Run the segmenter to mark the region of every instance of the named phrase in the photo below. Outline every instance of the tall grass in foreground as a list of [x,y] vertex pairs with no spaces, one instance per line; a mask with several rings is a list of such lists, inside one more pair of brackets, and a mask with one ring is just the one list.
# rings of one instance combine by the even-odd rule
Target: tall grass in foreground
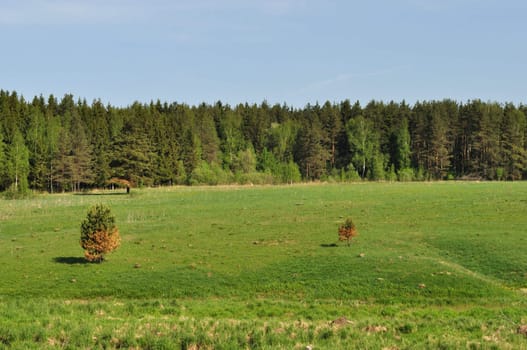
[[[42,195],[30,200],[10,201],[0,200],[0,263],[3,267],[0,282],[0,347],[29,348],[229,348],[303,348],[310,344],[317,348],[527,348],[527,338],[516,332],[519,325],[527,322],[525,296],[527,265],[524,232],[527,222],[527,183],[457,183],[369,184],[266,187],[171,188],[136,191],[132,196],[109,194],[77,195]],[[111,206],[122,235],[122,246],[102,264],[85,264],[79,242],[79,227],[88,207],[99,202]],[[349,247],[338,241],[338,228],[346,217],[352,217],[360,234]]]

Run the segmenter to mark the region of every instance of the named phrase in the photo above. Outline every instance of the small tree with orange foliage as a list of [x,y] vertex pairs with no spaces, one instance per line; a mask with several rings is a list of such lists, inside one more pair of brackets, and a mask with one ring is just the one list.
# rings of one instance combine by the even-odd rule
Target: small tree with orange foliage
[[111,252],[120,246],[120,237],[118,229],[115,224],[115,218],[111,213],[110,208],[101,204],[97,204],[90,208],[85,219],[81,224],[81,238],[80,243],[85,252],[86,259],[91,262],[100,262],[104,260],[105,254]]
[[351,218],[348,218],[343,225],[340,226],[338,230],[339,240],[340,241],[347,241],[347,245],[349,246],[351,242],[352,238],[358,235],[355,225],[352,220]]

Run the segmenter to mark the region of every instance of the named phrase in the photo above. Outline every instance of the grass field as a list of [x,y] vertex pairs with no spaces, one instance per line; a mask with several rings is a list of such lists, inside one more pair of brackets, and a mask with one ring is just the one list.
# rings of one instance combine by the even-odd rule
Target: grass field
[[[0,348],[19,348],[262,349],[304,349],[309,345],[316,349],[404,349],[427,348],[452,349],[527,349],[527,337],[517,331],[527,320],[527,183],[444,183],[367,183],[340,185],[306,185],[275,187],[222,187],[200,188],[185,187],[133,190],[131,195],[109,193],[40,195],[28,200],[0,200]],[[96,203],[108,204],[115,213],[123,244],[101,264],[86,264],[79,243],[81,222],[90,206]],[[337,227],[348,217],[352,217],[360,233],[350,247],[337,242]]]

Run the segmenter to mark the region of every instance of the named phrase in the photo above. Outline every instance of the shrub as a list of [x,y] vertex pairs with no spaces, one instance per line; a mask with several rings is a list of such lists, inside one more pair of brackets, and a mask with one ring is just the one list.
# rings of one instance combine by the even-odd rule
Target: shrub
[[353,164],[350,163],[348,167],[342,169],[341,172],[341,177],[342,181],[352,181],[350,182],[357,181],[361,181],[362,179],[355,168],[354,168]]
[[111,213],[110,208],[101,204],[97,204],[89,209],[86,218],[81,224],[81,238],[80,243],[85,252],[85,258],[91,262],[100,262],[104,260],[105,254],[111,252],[120,246],[120,237],[118,229],[115,224],[115,218]]
[[210,164],[205,161],[201,161],[191,174],[189,181],[189,185],[215,185],[231,183],[233,179],[232,178],[232,174],[230,171],[222,169],[222,168],[219,164],[215,163]]
[[398,177],[399,181],[404,182],[409,182],[414,180],[414,170],[410,168],[402,168],[404,169],[400,169],[398,173]]
[[352,220],[351,218],[348,218],[343,225],[340,226],[338,230],[339,240],[340,241],[346,241],[348,245],[349,246],[351,242],[352,238],[358,235],[355,225]]
[[394,165],[392,164],[388,172],[386,172],[385,176],[387,181],[393,182],[397,181],[397,174],[396,174]]
[[292,160],[287,163],[282,163],[279,165],[277,174],[279,179],[281,183],[289,183],[287,184],[297,183],[301,181],[301,174],[299,169],[297,165]]

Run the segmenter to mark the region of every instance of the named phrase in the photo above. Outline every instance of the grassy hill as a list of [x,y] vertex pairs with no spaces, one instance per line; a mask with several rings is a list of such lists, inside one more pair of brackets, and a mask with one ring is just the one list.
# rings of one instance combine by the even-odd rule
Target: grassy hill
[[[172,188],[133,190],[131,195],[108,193],[41,195],[28,200],[0,201],[0,348],[151,348],[223,349],[252,348],[264,349],[347,348],[398,349],[411,348],[527,348],[527,337],[517,332],[519,326],[527,323],[527,255],[526,251],[527,203],[527,183],[366,183],[343,185],[308,185],[273,187],[252,187]],[[86,264],[79,243],[79,226],[90,204],[105,203],[113,209],[122,237],[122,246],[102,264]],[[337,227],[348,217],[352,217],[360,233],[350,247],[337,242]]]

